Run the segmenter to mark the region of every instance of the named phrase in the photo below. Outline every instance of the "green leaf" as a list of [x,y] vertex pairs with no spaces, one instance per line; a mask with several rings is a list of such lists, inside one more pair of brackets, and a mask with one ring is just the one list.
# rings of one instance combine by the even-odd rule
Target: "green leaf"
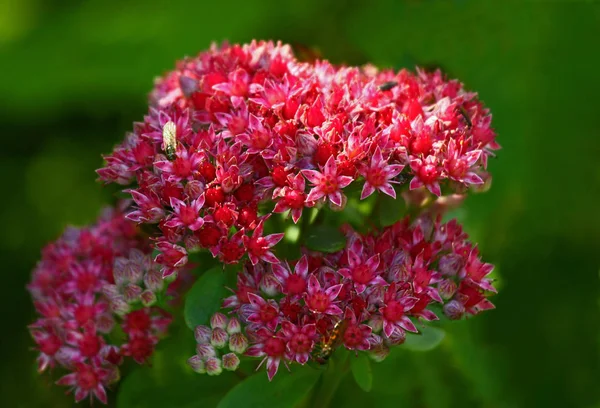
[[320,225],[310,229],[306,241],[306,246],[312,250],[331,253],[336,252],[344,248],[346,244],[346,238],[337,228],[326,225]]
[[291,373],[281,372],[274,377],[273,381],[269,382],[267,375],[263,370],[246,379],[233,388],[219,403],[218,408],[237,408],[241,407],[248,408],[290,408],[294,407],[309,393],[321,374],[321,371],[313,369],[307,366],[303,366],[294,369]]
[[353,376],[356,382],[362,390],[368,392],[372,389],[373,381],[373,374],[370,361],[368,357],[365,353],[360,353],[357,357],[350,356],[351,369]]
[[396,189],[397,199],[395,199],[383,193],[378,194],[378,210],[379,220],[382,226],[390,226],[401,220],[406,215],[406,206],[404,200],[400,196],[399,189]]
[[223,299],[226,295],[226,291],[224,287],[225,281],[225,276],[222,267],[214,267],[206,272],[197,280],[188,293],[185,300],[184,315],[185,321],[188,327],[193,330],[196,326],[208,324],[211,315],[219,310]]
[[404,348],[414,351],[428,351],[433,349],[439,345],[445,336],[445,332],[441,329],[438,328],[425,326],[421,330],[421,334],[407,334],[405,343],[403,344]]

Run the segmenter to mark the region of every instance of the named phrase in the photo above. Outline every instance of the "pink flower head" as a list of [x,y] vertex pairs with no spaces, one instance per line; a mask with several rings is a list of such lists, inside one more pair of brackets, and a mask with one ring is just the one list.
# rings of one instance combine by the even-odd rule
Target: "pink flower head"
[[393,178],[399,174],[403,169],[405,165],[395,164],[389,164],[383,158],[380,147],[376,147],[374,154],[371,158],[370,165],[359,170],[359,172],[365,179],[365,183],[361,195],[361,200],[366,198],[372,194],[376,189],[396,199],[396,193],[391,183]]
[[313,187],[308,195],[306,199],[307,202],[320,200],[322,197],[326,197],[335,205],[341,208],[343,195],[341,189],[349,185],[353,180],[353,178],[348,176],[338,175],[336,162],[334,157],[332,155],[327,161],[322,172],[320,172],[313,170],[303,170],[302,173],[313,185]]
[[273,301],[267,301],[261,297],[249,292],[248,297],[250,303],[247,307],[246,312],[248,321],[259,326],[263,326],[272,331],[279,325],[279,312],[277,304]]

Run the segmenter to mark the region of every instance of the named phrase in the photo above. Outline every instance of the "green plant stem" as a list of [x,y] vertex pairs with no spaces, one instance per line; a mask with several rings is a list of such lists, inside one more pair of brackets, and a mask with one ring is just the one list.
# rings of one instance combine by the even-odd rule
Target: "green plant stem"
[[330,361],[327,368],[321,377],[321,381],[318,390],[314,395],[313,402],[311,406],[315,408],[324,408],[329,407],[334,396],[341,382],[349,370],[350,366],[349,360],[348,358],[349,354],[339,361]]

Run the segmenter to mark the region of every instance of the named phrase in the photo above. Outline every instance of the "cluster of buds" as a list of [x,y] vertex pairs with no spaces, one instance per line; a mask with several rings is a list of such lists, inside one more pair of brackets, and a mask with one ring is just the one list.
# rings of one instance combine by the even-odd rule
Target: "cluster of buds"
[[248,347],[248,339],[242,332],[242,327],[238,319],[234,317],[229,320],[223,313],[215,313],[210,320],[210,327],[201,325],[195,328],[195,338],[197,343],[195,355],[188,359],[188,363],[196,373],[205,373],[209,375],[220,375],[223,369],[231,371],[235,371],[238,367],[240,363],[239,355],[242,355]]
[[310,253],[303,256],[292,266],[284,262],[277,264],[259,263],[252,265],[249,261],[238,276],[237,288],[232,296],[224,300],[224,307],[231,309],[243,324],[251,344],[246,355],[264,358],[269,378],[274,376],[281,362],[303,364],[310,360],[320,361],[315,348],[331,337],[332,331],[344,330],[335,334],[340,344],[328,344],[329,348],[343,345],[350,350],[370,352],[374,359],[381,360],[387,355],[390,346],[402,344],[408,333],[418,333],[416,322],[437,320],[436,307],[451,319],[458,319],[467,313],[472,315],[494,307],[486,297],[495,292],[490,275],[493,265],[481,261],[477,248],[467,241],[467,236],[455,221],[445,223],[424,215],[411,224],[408,218],[382,230],[362,236],[348,227],[343,228],[348,242],[346,248],[333,254]]
[[164,281],[159,266],[152,262],[151,254],[145,253],[139,249],[135,248],[130,250],[128,257],[116,257],[113,270],[114,284],[108,283],[104,285],[103,291],[109,300],[112,311],[120,315],[124,315],[137,308],[153,306],[157,301],[158,297],[164,297],[164,293],[168,283]]
[[[121,282],[125,273],[120,269],[125,263],[123,257],[128,254],[137,260],[148,257],[143,251],[149,249],[148,239],[142,238],[134,224],[125,218],[122,211],[108,210],[93,226],[79,229],[70,228],[57,240],[44,249],[42,259],[35,268],[28,288],[34,300],[34,304],[39,317],[29,328],[39,353],[37,360],[39,372],[58,366],[70,372],[56,382],[60,385],[69,386],[74,392],[76,402],[92,395],[105,404],[107,400],[105,387],[119,380],[119,367],[127,356],[141,364],[150,357],[159,338],[166,330],[171,320],[170,316],[160,308],[139,306],[138,310],[114,312],[104,289],[115,282]],[[115,326],[120,326],[124,336],[118,344],[111,335]],[[130,282],[136,281],[132,276],[126,280]],[[127,262],[129,273],[133,273]]]
[[[491,117],[474,93],[465,91],[460,81],[445,79],[440,72],[379,71],[373,67],[336,67],[323,60],[312,64],[297,61],[289,46],[270,42],[254,42],[246,45],[224,45],[179,62],[176,69],[158,81],[151,97],[149,112],[122,144],[106,157],[106,166],[97,171],[102,181],[123,184],[136,204],[126,217],[138,223],[157,224],[161,232],[154,246],[160,253],[156,259],[166,277],[187,263],[188,251],[205,248],[225,263],[238,263],[246,253],[253,264],[263,261],[276,264],[278,260],[272,248],[281,238],[280,234],[263,236],[261,225],[271,213],[289,213],[294,222],[298,222],[304,208],[327,204],[334,209],[342,210],[348,201],[342,189],[355,182],[362,186],[361,200],[376,191],[395,197],[393,185],[406,182],[411,190],[423,188],[440,197],[442,190],[464,192],[467,187],[483,185],[489,178],[486,168],[488,158],[498,146],[490,125]],[[271,201],[273,206],[258,206]]]

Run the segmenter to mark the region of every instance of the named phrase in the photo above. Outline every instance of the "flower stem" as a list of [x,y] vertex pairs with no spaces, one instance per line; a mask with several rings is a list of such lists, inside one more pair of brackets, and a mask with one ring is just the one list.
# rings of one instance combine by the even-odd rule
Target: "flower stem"
[[311,406],[317,408],[325,408],[330,406],[332,399],[345,375],[349,370],[350,365],[348,359],[349,353],[344,353],[343,357],[339,360],[335,361],[330,361],[327,368],[321,378],[320,384],[318,389],[313,396],[313,402]]

